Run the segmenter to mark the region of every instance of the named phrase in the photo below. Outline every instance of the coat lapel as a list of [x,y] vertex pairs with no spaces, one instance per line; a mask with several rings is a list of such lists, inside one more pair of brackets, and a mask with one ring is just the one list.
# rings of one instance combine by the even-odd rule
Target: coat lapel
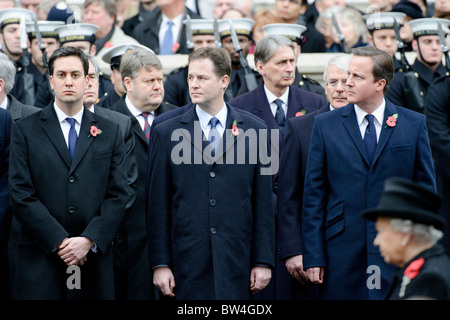
[[206,154],[207,153],[203,154],[204,147],[206,144],[206,138],[203,133],[198,117],[196,113],[196,109],[195,105],[188,109],[183,115],[180,121],[182,126],[181,132],[185,139],[193,145],[194,149],[194,163],[198,163],[196,155],[200,154],[201,157],[207,157],[208,160],[212,162],[211,157]]
[[344,119],[343,122],[346,129],[357,148],[361,155],[364,159],[367,165],[369,166],[371,165],[368,159],[367,151],[366,151],[357,120],[356,115],[353,104],[348,104],[343,111],[342,115]]
[[[78,138],[75,150],[74,157],[70,169],[70,173],[73,172],[83,158],[89,147],[95,138],[90,133],[91,126],[97,126],[97,121],[94,117],[93,113],[85,109],[83,113],[82,121]],[[97,128],[101,130],[103,128]]]
[[[244,122],[242,118],[238,112],[231,106],[227,105],[228,112],[225,130],[220,144],[218,148],[218,153],[216,154],[215,161],[219,163],[223,163],[223,158],[226,152],[228,152],[238,141],[244,137],[244,133],[242,129]],[[231,129],[234,121],[236,121],[238,129],[240,130],[240,134],[236,136],[231,133]],[[225,143],[225,148],[224,146]]]
[[389,139],[392,133],[395,129],[395,127],[386,127],[386,122],[389,116],[391,116],[396,113],[397,113],[397,110],[395,106],[386,99],[385,98],[386,103],[383,121],[382,124],[380,136],[374,156],[373,163],[376,161],[385,147],[387,142]]
[[71,166],[71,162],[72,162],[68,148],[64,138],[58,118],[53,108],[53,104],[50,104],[42,110],[41,114],[41,118],[43,122],[42,128],[66,165],[69,169]]

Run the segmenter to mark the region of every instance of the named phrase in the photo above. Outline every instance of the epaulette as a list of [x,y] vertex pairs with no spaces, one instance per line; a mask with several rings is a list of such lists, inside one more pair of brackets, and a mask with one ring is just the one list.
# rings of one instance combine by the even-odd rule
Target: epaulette
[[315,85],[319,85],[320,87],[320,83],[317,81],[313,79],[302,74],[301,75],[302,80],[299,81],[299,85],[302,86],[303,86],[305,81]]

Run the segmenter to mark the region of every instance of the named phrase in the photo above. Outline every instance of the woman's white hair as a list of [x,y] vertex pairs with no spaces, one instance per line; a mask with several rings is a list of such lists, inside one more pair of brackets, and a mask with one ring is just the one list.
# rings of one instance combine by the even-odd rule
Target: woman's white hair
[[406,234],[411,234],[415,241],[422,243],[430,243],[433,245],[437,243],[443,236],[443,232],[435,228],[434,226],[417,223],[412,222],[414,221],[408,220],[395,218],[391,218],[390,222],[393,228],[397,231]]

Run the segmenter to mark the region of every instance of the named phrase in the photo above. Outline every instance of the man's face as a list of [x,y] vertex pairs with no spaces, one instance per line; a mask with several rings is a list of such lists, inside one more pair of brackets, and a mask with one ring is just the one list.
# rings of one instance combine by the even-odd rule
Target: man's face
[[393,57],[398,48],[398,47],[396,39],[395,32],[393,29],[380,29],[378,30],[374,30],[372,36],[372,40],[373,46],[387,53],[391,56]]
[[267,86],[271,88],[275,88],[283,90],[292,84],[294,80],[295,76],[296,61],[296,57],[292,48],[288,47],[280,47],[276,52],[265,64],[258,62],[256,66],[259,73],[263,76],[264,82]]
[[215,39],[214,35],[196,35],[192,37],[192,40],[194,45],[193,49],[194,51],[202,47],[215,47]]
[[111,73],[110,78],[116,92],[119,96],[122,96],[126,91],[123,85],[123,83],[121,75],[120,70],[114,68]]
[[88,41],[70,41],[72,42],[67,42],[62,45],[64,47],[70,46],[73,47],[77,48],[81,50],[85,53],[91,55],[95,55],[96,47]]
[[434,6],[435,8],[435,10],[437,10],[441,12],[450,12],[450,0],[435,0]]
[[278,16],[284,21],[295,21],[299,15],[303,14],[306,10],[306,6],[302,6],[301,0],[276,0],[275,5],[276,11]]
[[98,98],[99,84],[99,80],[97,74],[96,74],[94,65],[90,61],[89,64],[89,70],[88,74],[89,82],[88,86],[84,94],[83,99],[83,104],[87,107],[89,107],[93,105],[97,102]]
[[234,9],[237,8],[237,4],[236,0],[216,0],[214,4],[213,13],[215,18],[221,18],[222,14],[226,11],[230,9]]
[[[37,39],[32,39],[30,47],[31,55],[31,59],[33,63],[34,64],[42,68],[44,67],[43,61],[43,57],[42,52],[39,46]],[[42,41],[48,58],[50,57],[57,48],[59,48],[59,42],[54,38],[42,38]]]
[[69,56],[65,57],[59,57],[54,62],[53,69],[53,73],[50,77],[51,86],[54,91],[56,101],[62,104],[71,104],[76,103],[82,100],[89,81],[87,75],[85,75],[81,60],[75,56]]
[[429,65],[434,65],[438,64],[442,61],[443,53],[439,38],[437,35],[425,35],[417,38],[417,40],[413,40],[412,47],[415,52],[419,52],[419,45],[420,47],[420,52],[422,56],[418,55],[417,57],[420,61]]
[[342,70],[334,65],[329,65],[327,69],[327,78],[325,84],[325,90],[329,103],[335,108],[339,108],[344,106],[348,104],[347,97],[347,91],[346,82],[348,77],[347,72]]
[[109,32],[112,28],[114,23],[114,17],[110,16],[103,6],[99,3],[94,2],[84,9],[84,16],[83,21],[86,23],[90,23],[95,25],[99,27],[96,33],[98,35],[106,35],[105,33]]
[[327,9],[333,6],[337,6],[346,7],[346,3],[345,0],[318,0],[320,1],[315,1],[316,8],[319,12],[323,12]]
[[197,104],[206,109],[210,106],[214,106],[219,101],[223,101],[223,94],[229,82],[229,76],[223,76],[219,79],[214,72],[215,69],[212,61],[208,59],[198,59],[193,61],[189,64],[188,81],[189,91],[192,103]]
[[11,57],[12,56],[17,56],[22,54],[22,49],[20,45],[20,25],[18,24],[8,24],[3,28],[2,35],[2,40],[4,44],[3,47],[3,52],[7,54]]
[[132,79],[127,77],[123,79],[127,90],[127,95],[136,107],[143,112],[150,112],[159,107],[162,102],[164,97],[163,76],[163,71],[153,67],[141,67],[136,78]]
[[[233,64],[240,64],[240,58],[239,54],[236,50],[232,40],[231,36],[229,36],[222,39],[222,44],[223,48],[227,50],[230,54],[231,59]],[[238,35],[237,37],[241,48],[245,57],[248,55],[249,50],[251,46],[251,42],[249,38],[246,36]]]
[[34,12],[37,13],[39,4],[40,4],[42,0],[20,0],[20,6],[23,8]]
[[383,91],[385,80],[381,80],[375,81],[372,70],[373,70],[373,60],[369,57],[361,56],[353,56],[349,64],[347,87],[347,99],[349,103],[359,104],[357,106],[364,107],[373,104],[376,99],[374,96],[377,91]]

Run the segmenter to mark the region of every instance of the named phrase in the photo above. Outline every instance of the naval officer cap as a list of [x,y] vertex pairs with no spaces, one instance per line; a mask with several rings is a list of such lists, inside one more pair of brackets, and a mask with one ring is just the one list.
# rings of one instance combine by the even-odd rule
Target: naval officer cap
[[0,28],[3,29],[6,25],[11,24],[20,24],[22,19],[26,22],[30,22],[36,20],[37,20],[37,15],[33,12],[29,10],[21,8],[6,8],[8,9],[4,9],[0,10]]
[[224,19],[218,21],[218,28],[221,38],[222,39],[226,37],[231,36],[231,24],[235,30],[237,35],[246,36],[251,39],[252,37],[251,32],[255,22],[253,19],[245,18],[234,18],[232,19]]
[[68,42],[81,41],[88,41],[94,43],[96,39],[95,34],[98,28],[96,25],[87,23],[75,23],[73,24],[67,24],[56,29],[57,33],[58,33],[61,45]]
[[[190,19],[190,23],[192,34],[193,35],[214,35],[214,19]],[[186,24],[188,23],[188,20],[183,20],[183,23]]]
[[[42,38],[53,38],[57,39],[59,38],[58,33],[56,30],[57,28],[62,26],[66,24],[65,23],[61,21],[49,21],[43,20],[45,21],[38,21],[38,29],[40,33]],[[36,32],[35,23],[33,22],[27,22],[26,26],[28,35],[30,40],[36,38]]]
[[449,32],[450,20],[446,19],[430,18],[423,18],[419,19],[415,19],[408,22],[413,32],[415,38],[420,36],[427,35],[438,35],[438,23],[440,23],[443,32],[445,37]]
[[266,31],[268,35],[280,35],[284,36],[288,38],[292,41],[298,43],[300,46],[303,42],[305,38],[301,34],[307,30],[305,26],[297,24],[285,23],[275,23],[271,24],[267,24],[261,28]]
[[366,21],[367,28],[372,32],[375,30],[384,29],[394,29],[394,22],[396,22],[400,29],[403,24],[404,19],[406,18],[406,14],[402,12],[377,12],[372,14],[363,16]]
[[132,51],[138,48],[141,49],[148,51],[150,53],[154,54],[154,51],[143,45],[137,44],[120,44],[122,45],[117,45],[110,48],[106,51],[102,57],[103,61],[110,65],[111,69],[118,69],[120,68],[120,64],[121,58],[124,54],[130,51]]

